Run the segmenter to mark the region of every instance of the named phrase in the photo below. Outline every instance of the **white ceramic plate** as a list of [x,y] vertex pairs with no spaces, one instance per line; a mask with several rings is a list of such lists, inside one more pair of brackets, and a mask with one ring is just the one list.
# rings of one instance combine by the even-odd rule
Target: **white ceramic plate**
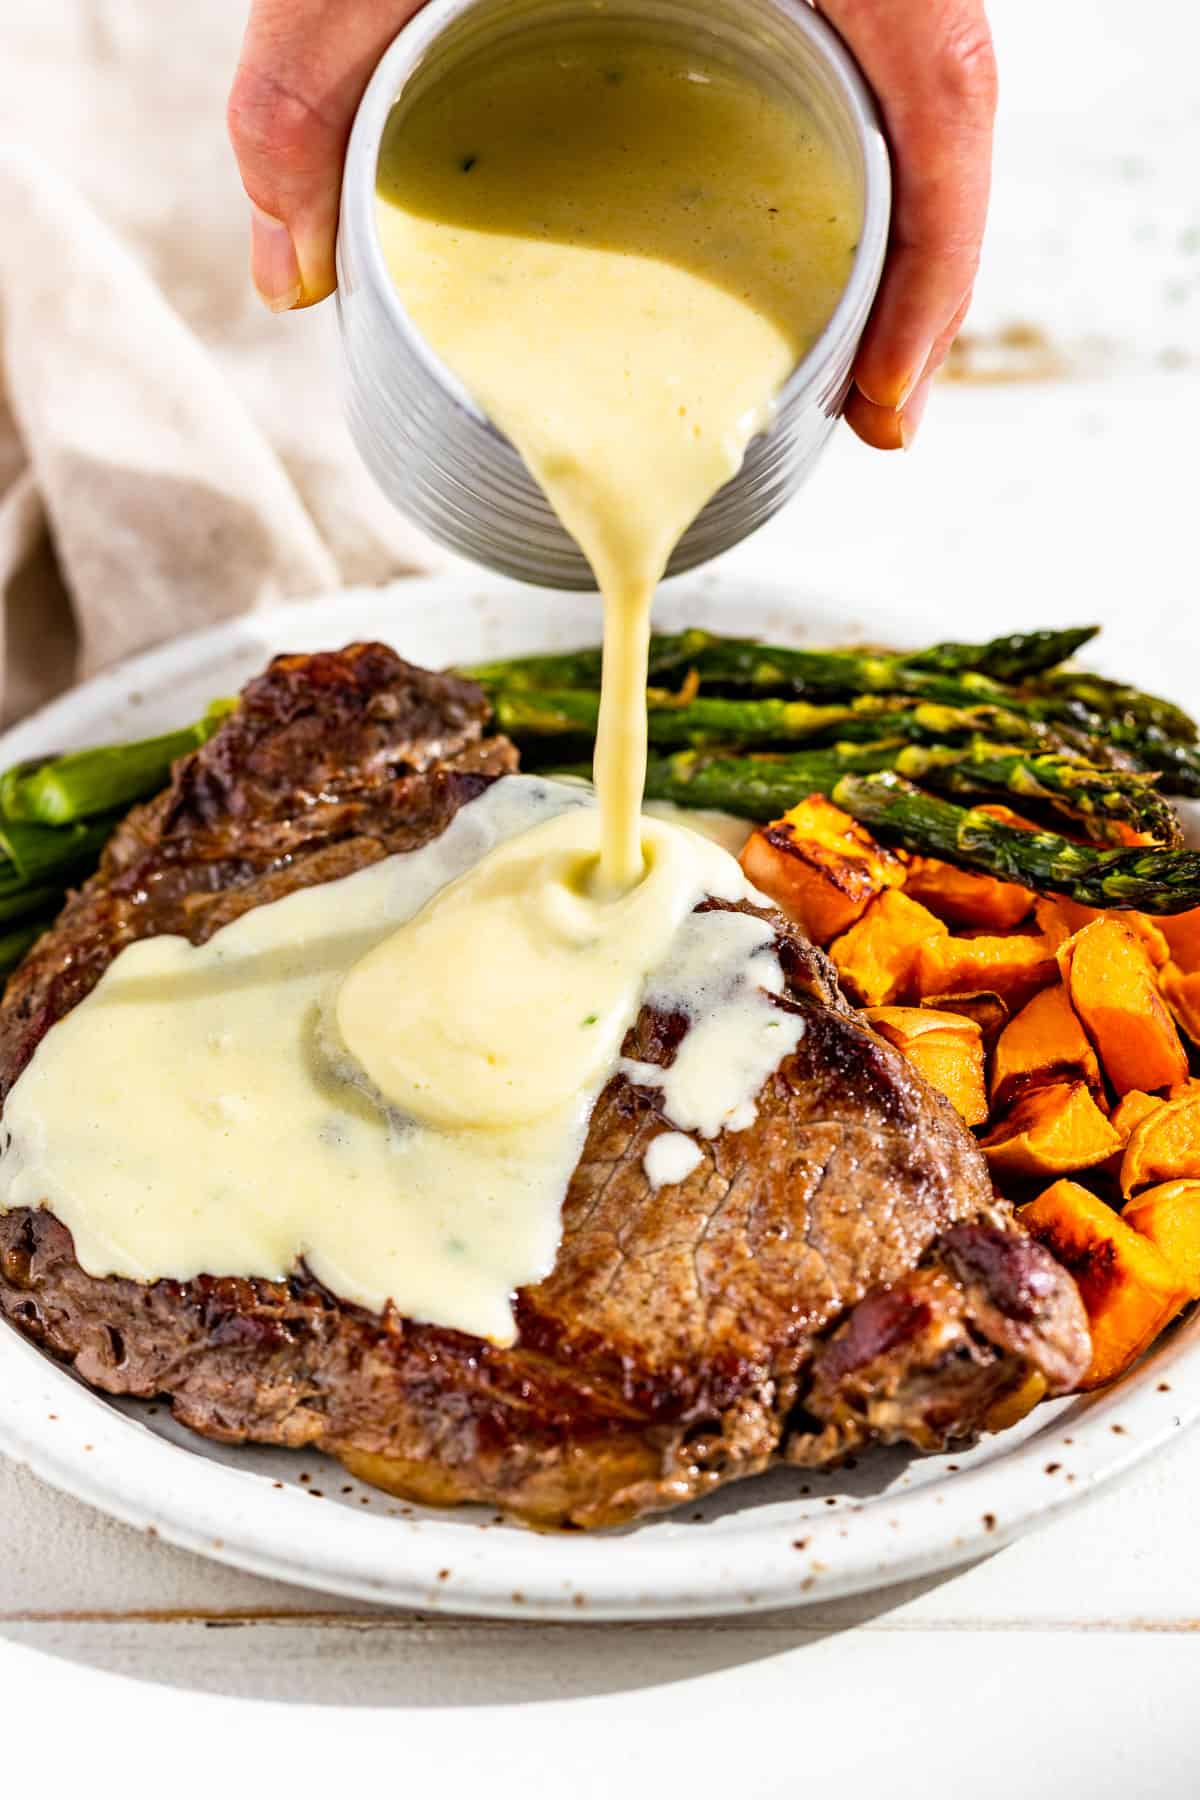
[[[214,1446],[173,1425],[166,1407],[101,1399],[11,1330],[0,1328],[0,1447],[64,1491],[181,1546],[266,1575],[367,1600],[480,1613],[581,1620],[712,1614],[804,1603],[931,1572],[996,1547],[1112,1478],[1200,1415],[1199,1314],[1182,1325],[1115,1390],[1039,1409],[1024,1425],[957,1456],[924,1458],[881,1452],[828,1476],[786,1471],[732,1487],[691,1508],[598,1537],[534,1535],[478,1507],[443,1513],[401,1504],[354,1482],[336,1464],[317,1455]],[[150,653],[85,685],[0,740],[0,767],[33,753],[143,734],[186,721],[259,669],[272,652],[332,647],[361,636],[382,637],[414,660],[434,665],[587,641],[599,630],[595,603],[577,596],[537,593],[485,578],[456,576],[349,594],[248,617]],[[790,593],[712,574],[675,584],[659,600],[659,625],[706,624],[797,639],[801,634]],[[812,641],[895,635],[882,608],[878,616],[815,615],[810,607],[802,623]],[[904,636],[947,635],[943,617],[906,617]]]

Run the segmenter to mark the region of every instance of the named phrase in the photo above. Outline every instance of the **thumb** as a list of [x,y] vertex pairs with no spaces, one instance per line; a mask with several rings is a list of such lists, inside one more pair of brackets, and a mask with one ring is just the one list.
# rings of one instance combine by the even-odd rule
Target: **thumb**
[[336,286],[335,248],[343,158],[356,108],[380,55],[422,0],[254,0],[228,105],[228,127],[241,178],[251,204],[251,272],[263,302],[278,312],[324,299]]

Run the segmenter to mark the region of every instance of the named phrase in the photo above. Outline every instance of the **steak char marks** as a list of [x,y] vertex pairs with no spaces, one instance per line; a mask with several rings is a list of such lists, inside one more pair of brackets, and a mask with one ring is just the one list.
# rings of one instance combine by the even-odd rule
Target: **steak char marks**
[[[341,1302],[300,1269],[287,1283],[216,1276],[146,1285],[84,1273],[67,1230],[45,1210],[0,1213],[0,1312],[97,1387],[114,1394],[168,1397],[179,1420],[214,1439],[324,1448],[366,1479],[429,1503],[483,1500],[542,1524],[602,1526],[673,1505],[781,1461],[824,1464],[872,1441],[936,1448],[973,1434],[1033,1375],[1053,1392],[1070,1387],[1088,1361],[1087,1327],[1074,1284],[994,1199],[984,1161],[950,1105],[845,1007],[825,957],[772,913],[788,989],[776,1004],[803,1013],[807,1032],[762,1091],[754,1125],[704,1144],[704,1159],[682,1185],[652,1191],[642,1169],[647,1146],[664,1129],[660,1095],[614,1076],[600,1097],[564,1206],[563,1239],[552,1275],[517,1296],[518,1341],[510,1348]],[[492,779],[516,768],[512,746],[484,735],[488,706],[473,684],[411,668],[385,647],[367,643],[330,655],[278,657],[207,746],[177,764],[170,789],[119,827],[99,869],[10,981],[0,1012],[0,1094],[7,1094],[46,1031],[87,993],[122,946],[170,931],[198,943],[250,908],[428,842]],[[669,1065],[686,1025],[644,1009],[625,1046],[640,1061]]]

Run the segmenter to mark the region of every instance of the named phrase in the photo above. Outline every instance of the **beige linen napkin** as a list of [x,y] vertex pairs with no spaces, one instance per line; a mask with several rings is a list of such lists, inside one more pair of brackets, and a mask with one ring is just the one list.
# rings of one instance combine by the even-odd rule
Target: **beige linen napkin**
[[38,0],[5,12],[0,75],[0,611],[3,649],[2,719],[8,723],[74,680],[151,644],[239,612],[350,583],[378,581],[437,560],[436,553],[390,509],[359,463],[340,416],[332,309],[273,319],[251,293],[245,262],[246,208],[225,136],[223,110],[245,12],[240,0]]

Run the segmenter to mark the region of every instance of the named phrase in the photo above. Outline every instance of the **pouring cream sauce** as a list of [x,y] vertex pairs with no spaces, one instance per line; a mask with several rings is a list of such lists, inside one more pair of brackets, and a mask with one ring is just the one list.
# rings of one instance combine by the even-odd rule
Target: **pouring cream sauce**
[[[506,1342],[513,1336],[512,1294],[553,1267],[563,1199],[597,1095],[616,1069],[657,1094],[668,1127],[646,1153],[652,1187],[686,1180],[703,1158],[702,1140],[749,1124],[763,1080],[800,1039],[803,1018],[777,1003],[784,982],[767,923],[741,913],[693,910],[702,898],[754,899],[733,856],[697,831],[641,815],[650,598],[674,544],[768,420],[774,393],[829,317],[848,274],[860,218],[849,173],[809,119],[716,64],[597,29],[553,53],[512,50],[428,87],[388,130],[379,167],[378,232],[390,270],[420,331],[524,457],[592,565],[605,600],[604,675],[596,761],[597,807],[585,789],[510,776],[463,809],[437,843],[249,912],[199,947],[165,936],[126,947],[91,994],[47,1034],[7,1100],[1,1207],[48,1205],[71,1230],[84,1269],[145,1280],[211,1273],[283,1278],[299,1260],[343,1298]],[[645,998],[691,1023],[671,1069],[621,1061],[622,1040]],[[735,844],[739,826],[713,819],[707,829]]]
[[616,25],[578,35],[560,49],[500,48],[396,109],[385,134],[379,169],[377,219],[385,261],[410,315],[426,340],[518,450],[588,560],[604,597],[604,673],[595,765],[602,820],[602,878],[612,893],[630,886],[641,872],[640,813],[646,758],[645,686],[651,598],[674,546],[707,501],[737,471],[750,438],[768,423],[776,392],[827,323],[848,278],[862,216],[850,169],[812,120],[795,106],[700,55],[645,44]]

